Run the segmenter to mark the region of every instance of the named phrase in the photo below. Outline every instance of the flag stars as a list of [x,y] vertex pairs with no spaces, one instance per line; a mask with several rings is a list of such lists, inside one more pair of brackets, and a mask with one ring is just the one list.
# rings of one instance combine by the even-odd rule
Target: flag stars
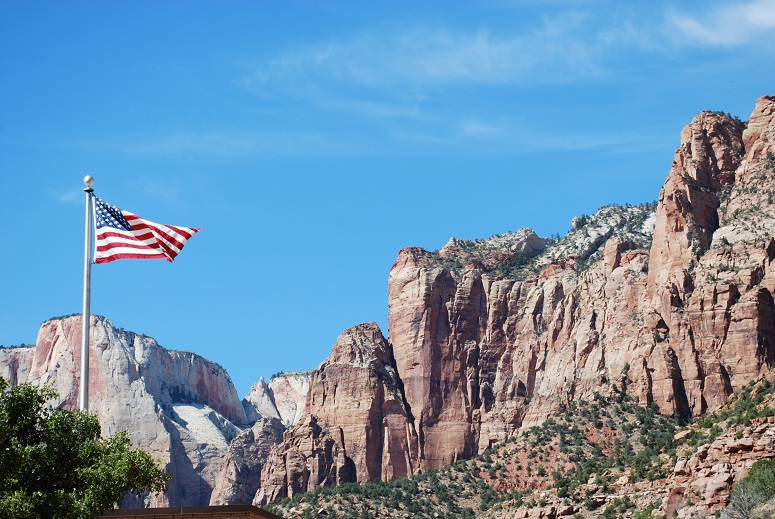
[[131,231],[132,227],[124,217],[121,212],[117,207],[111,206],[95,196],[96,227],[112,227]]

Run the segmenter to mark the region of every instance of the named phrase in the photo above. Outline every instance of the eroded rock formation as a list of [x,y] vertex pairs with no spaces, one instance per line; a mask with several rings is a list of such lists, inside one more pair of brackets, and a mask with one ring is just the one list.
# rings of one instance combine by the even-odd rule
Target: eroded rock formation
[[302,372],[285,372],[272,377],[268,384],[262,378],[255,384],[243,400],[247,418],[252,421],[262,418],[279,418],[286,427],[295,425],[303,414],[310,385],[310,371]]
[[210,500],[210,505],[223,505],[239,503],[251,503],[260,487],[261,473],[273,447],[282,442],[284,428],[277,418],[261,418],[252,427],[247,429],[240,434],[231,442],[225,455],[225,459],[215,480],[215,485]]
[[[165,350],[151,338],[115,328],[107,318],[91,316],[89,370],[89,410],[99,417],[103,436],[127,429],[134,445],[144,448],[165,466],[166,471],[173,476],[168,493],[158,498],[149,498],[144,504],[163,505],[202,505],[207,504],[229,442],[242,430],[237,426],[246,424],[245,412],[228,375],[222,367],[192,353]],[[3,376],[15,383],[31,383],[38,386],[52,385],[59,394],[58,406],[77,410],[80,372],[81,316],[50,320],[41,326],[35,348],[0,349],[0,364]]]
[[[474,242],[453,239],[438,253],[410,247],[401,251],[389,275],[389,346],[385,356],[395,358],[395,387],[403,392],[403,405],[392,427],[377,435],[375,414],[364,413],[363,406],[378,409],[374,383],[353,387],[357,362],[340,364],[341,344],[310,379],[310,392],[304,412],[342,433],[343,453],[355,462],[356,481],[403,476],[472,456],[521,429],[560,411],[573,400],[624,390],[644,404],[656,404],[663,413],[691,416],[719,407],[732,391],[768,369],[775,355],[775,205],[775,97],[760,98],[748,124],[718,113],[702,112],[681,132],[681,143],[656,207],[605,207],[595,214],[575,219],[570,234],[553,244],[526,230]],[[407,432],[406,462],[392,464],[390,474],[365,461],[380,443],[393,442],[402,426]],[[378,337],[360,349],[384,350]],[[295,479],[287,462],[281,470],[287,482]],[[287,445],[272,458],[279,461]],[[264,476],[279,484],[269,471]]]
[[671,478],[671,485],[669,495],[665,501],[666,517],[672,517],[675,511],[680,518],[696,517],[698,513],[714,514],[723,510],[729,501],[730,492],[733,486],[747,475],[756,460],[775,458],[775,417],[753,419],[750,426],[732,433],[723,434],[710,443],[702,445],[689,457],[679,457]]
[[[347,330],[338,339],[328,359],[311,373],[305,413],[310,419],[295,427],[267,464],[262,477],[262,492],[257,497],[257,503],[271,502],[278,497],[292,496],[296,492],[310,490],[335,480],[364,482],[379,479],[387,480],[414,472],[418,441],[412,418],[407,408],[402,387],[388,343],[376,323],[366,323]],[[333,467],[320,468],[320,463],[327,460],[337,464]],[[301,477],[296,474],[298,469],[310,475]],[[311,463],[317,470],[309,469]]]

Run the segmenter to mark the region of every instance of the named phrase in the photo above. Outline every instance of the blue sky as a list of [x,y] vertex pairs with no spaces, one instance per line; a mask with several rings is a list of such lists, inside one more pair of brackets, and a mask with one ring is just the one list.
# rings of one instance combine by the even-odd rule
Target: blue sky
[[747,120],[759,95],[775,94],[775,0],[724,2],[507,1],[457,2],[251,2],[244,1],[24,2],[0,1],[0,146],[0,213],[6,229],[0,259],[0,345],[34,342],[40,323],[51,317],[81,312],[83,251],[83,175],[95,176],[95,193],[108,202],[157,222],[202,227],[176,261],[121,261],[93,267],[92,312],[109,317],[116,326],[155,337],[166,348],[194,351],[226,367],[242,396],[256,380],[276,372],[317,367],[344,328],[374,320],[387,332],[387,275],[399,249],[410,245],[437,251],[452,236],[471,240],[530,226],[544,236],[568,231],[572,217],[611,203],[638,203],[655,200],[669,169],[681,129],[701,110],[720,110]]

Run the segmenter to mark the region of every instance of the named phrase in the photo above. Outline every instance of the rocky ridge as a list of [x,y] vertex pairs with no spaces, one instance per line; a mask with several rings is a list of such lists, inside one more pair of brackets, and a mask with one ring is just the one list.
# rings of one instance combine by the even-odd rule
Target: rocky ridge
[[[775,226],[770,224],[775,173],[769,162],[775,151],[775,97],[760,98],[748,124],[718,113],[702,112],[681,133],[681,141],[657,206],[609,207],[574,222],[572,232],[557,242],[537,239],[529,229],[475,242],[452,240],[438,253],[411,247],[401,250],[389,276],[389,341],[405,402],[409,441],[398,449],[411,458],[391,474],[392,478],[439,468],[476,455],[528,427],[541,423],[577,402],[624,391],[642,405],[653,405],[666,415],[688,418],[719,408],[732,392],[768,370],[775,353],[775,264]],[[333,416],[320,400],[307,400],[305,414]],[[341,442],[348,454],[366,446],[345,434]],[[377,477],[358,468],[355,480],[362,482]],[[365,388],[361,398],[368,406],[378,394]],[[287,450],[281,445],[274,454],[279,460]],[[746,217],[757,225],[740,227]],[[338,422],[322,420],[336,430]],[[293,488],[286,495],[305,490]]]
[[731,489],[745,478],[755,461],[775,458],[775,397],[772,373],[736,393],[725,406],[679,430],[674,419],[635,405],[624,393],[611,401],[599,395],[591,402],[582,401],[561,414],[527,430],[469,460],[389,483],[376,482],[365,485],[347,485],[338,489],[322,489],[281,501],[269,509],[288,518],[309,516],[414,518],[465,517],[557,519],[562,518],[633,517],[637,518],[668,517],[692,518],[712,516],[728,507]]
[[254,385],[244,399],[243,403],[248,420],[252,422],[261,418],[279,418],[286,428],[295,425],[303,415],[304,409],[309,388],[311,371],[299,371],[295,372],[286,372],[273,376],[267,384],[263,377]]
[[[350,481],[366,482],[377,479],[388,480],[414,471],[412,464],[417,458],[417,435],[408,411],[390,347],[376,323],[367,323],[347,330],[339,337],[329,357],[310,375],[310,390],[307,401],[308,418],[286,434],[283,443],[267,464],[262,475],[261,490],[255,499],[260,505],[275,501],[279,498],[314,489],[334,482],[338,484]],[[334,462],[321,470],[318,450],[323,447],[322,459]],[[302,478],[293,478],[296,473]]]
[[259,418],[256,422],[233,439],[224,455],[224,460],[214,482],[214,486],[209,502],[213,505],[223,505],[231,503],[251,503],[260,487],[261,473],[273,447],[282,442],[285,428],[278,418]]
[[[128,430],[133,443],[151,453],[173,477],[166,494],[139,502],[129,499],[128,505],[174,506],[207,504],[224,456],[231,441],[248,424],[242,404],[226,371],[220,366],[192,353],[166,350],[149,337],[122,330],[103,317],[92,315],[90,333],[91,347],[89,361],[89,410],[99,417],[103,435],[111,435],[121,430]],[[80,375],[81,315],[48,321],[42,324],[34,348],[0,348],[0,374],[14,384],[29,383],[39,386],[50,385],[60,394],[54,405],[77,410]]]

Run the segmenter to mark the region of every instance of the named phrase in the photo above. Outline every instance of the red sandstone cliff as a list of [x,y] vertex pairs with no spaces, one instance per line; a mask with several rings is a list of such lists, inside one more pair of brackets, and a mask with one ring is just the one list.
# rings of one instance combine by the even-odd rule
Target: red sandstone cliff
[[[305,412],[331,430],[340,455],[353,462],[355,481],[397,477],[469,457],[562,409],[571,401],[623,389],[644,404],[655,403],[664,414],[697,415],[720,406],[731,392],[768,369],[775,355],[775,158],[775,97],[762,97],[747,124],[718,113],[702,112],[681,133],[681,142],[654,214],[649,207],[609,207],[574,221],[570,234],[553,244],[525,230],[476,242],[452,240],[438,253],[411,247],[400,252],[389,276],[389,347],[376,336],[363,338],[358,350],[394,359],[393,387],[404,395],[391,421],[385,417],[379,370],[365,370],[352,353],[344,363],[339,342],[330,359],[313,374]],[[291,486],[291,482],[305,481],[287,461],[290,451],[297,460],[324,459],[309,440],[300,451],[298,434],[288,435],[267,462],[261,484],[274,486],[259,502],[317,487],[321,483]],[[392,457],[391,471],[379,470],[374,452],[393,452],[379,445],[393,445],[401,430],[407,431],[398,457]],[[317,438],[305,429],[299,435]]]
[[347,330],[338,339],[328,359],[311,373],[306,408],[307,418],[286,434],[283,442],[268,462],[262,474],[261,490],[255,500],[261,504],[329,484],[350,481],[364,482],[379,479],[387,480],[415,472],[413,464],[418,458],[416,431],[405,401],[402,387],[388,343],[375,323],[366,323]]

